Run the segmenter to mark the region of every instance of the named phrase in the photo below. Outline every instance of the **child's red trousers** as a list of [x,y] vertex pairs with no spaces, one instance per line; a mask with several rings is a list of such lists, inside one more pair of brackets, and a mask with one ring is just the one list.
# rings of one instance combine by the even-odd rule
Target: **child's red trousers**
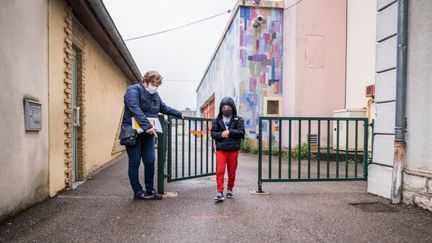
[[217,150],[216,153],[217,169],[216,178],[217,184],[217,188],[218,192],[223,192],[224,188],[224,181],[225,169],[227,166],[228,170],[228,183],[227,187],[228,191],[233,189],[236,175],[236,171],[238,163],[238,156],[239,152],[237,151],[225,151]]

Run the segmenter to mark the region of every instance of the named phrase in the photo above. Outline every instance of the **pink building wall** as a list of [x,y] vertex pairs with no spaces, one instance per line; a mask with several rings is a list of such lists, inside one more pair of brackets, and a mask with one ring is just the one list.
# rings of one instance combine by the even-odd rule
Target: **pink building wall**
[[[344,109],[345,105],[346,36],[346,0],[305,0],[284,12],[284,55],[284,79],[286,84],[283,91],[284,95],[283,108],[285,116],[333,116],[333,110]],[[298,1],[285,0],[285,9]]]
[[[299,2],[295,0],[285,0],[284,23],[284,67],[283,78],[284,82],[283,89],[283,116],[312,117],[320,116],[325,117],[332,117],[334,110],[345,109],[346,65],[346,39],[347,7],[346,0],[306,0]],[[304,134],[308,133],[303,128]]]

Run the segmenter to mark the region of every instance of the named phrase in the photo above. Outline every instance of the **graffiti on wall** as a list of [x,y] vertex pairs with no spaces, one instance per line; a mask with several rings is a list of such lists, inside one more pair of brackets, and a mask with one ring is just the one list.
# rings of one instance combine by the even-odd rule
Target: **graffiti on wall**
[[[253,131],[257,129],[258,116],[264,112],[264,98],[270,96],[275,97],[282,95],[282,56],[283,46],[282,48],[283,15],[282,10],[276,9],[258,9],[246,7],[241,7],[240,10],[239,32],[240,36],[240,71],[241,79],[239,88],[240,90],[240,112],[245,119],[245,124],[247,129]],[[260,27],[256,28],[252,27],[252,21],[259,15],[263,16],[265,21]]]

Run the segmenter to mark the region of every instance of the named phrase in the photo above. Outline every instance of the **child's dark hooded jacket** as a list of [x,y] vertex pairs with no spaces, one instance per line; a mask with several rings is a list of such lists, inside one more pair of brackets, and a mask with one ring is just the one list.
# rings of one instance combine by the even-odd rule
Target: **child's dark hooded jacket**
[[[211,130],[211,134],[216,143],[216,149],[224,151],[235,151],[240,150],[241,145],[241,141],[244,137],[245,133],[244,121],[241,117],[237,116],[237,112],[235,104],[232,98],[226,97],[221,100],[219,109],[219,113],[217,117],[213,122],[213,125]],[[230,122],[228,126],[229,134],[229,138],[222,138],[222,132],[226,130],[226,128],[223,121],[222,108],[225,105],[229,105],[232,109],[232,114]]]

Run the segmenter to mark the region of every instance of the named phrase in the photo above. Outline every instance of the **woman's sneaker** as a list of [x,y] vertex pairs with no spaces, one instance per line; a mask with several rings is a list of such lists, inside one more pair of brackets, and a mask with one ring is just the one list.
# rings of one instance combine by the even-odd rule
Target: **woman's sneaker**
[[134,198],[141,200],[153,200],[154,198],[154,196],[152,195],[146,194],[146,193],[142,191],[134,194]]
[[214,197],[215,202],[220,202],[225,200],[225,198],[222,192],[218,192],[215,197],[215,199]]
[[233,194],[232,190],[227,190],[226,197],[230,199],[233,199],[234,198],[234,194]]
[[153,189],[150,193],[146,193],[146,195],[150,195],[148,196],[152,197],[153,200],[161,200],[163,198],[161,194],[159,194],[154,190]]

